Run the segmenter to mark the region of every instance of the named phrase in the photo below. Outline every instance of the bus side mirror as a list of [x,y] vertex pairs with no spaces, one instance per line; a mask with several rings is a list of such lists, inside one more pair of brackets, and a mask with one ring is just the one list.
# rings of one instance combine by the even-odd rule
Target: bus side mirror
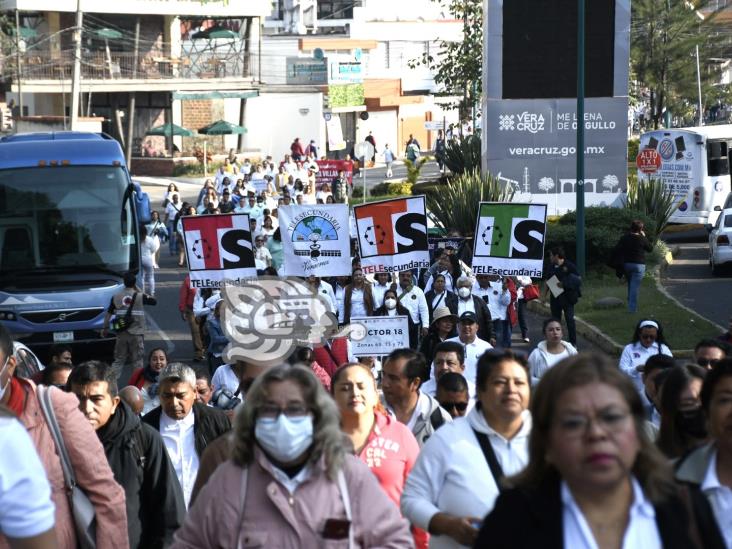
[[714,207],[714,211],[720,211],[721,213],[722,209],[721,206],[718,205]]

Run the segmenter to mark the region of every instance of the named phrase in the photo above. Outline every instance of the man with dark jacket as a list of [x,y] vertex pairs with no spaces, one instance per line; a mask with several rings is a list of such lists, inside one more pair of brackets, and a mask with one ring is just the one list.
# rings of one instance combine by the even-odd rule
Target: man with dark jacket
[[554,292],[549,291],[550,297],[550,306],[552,317],[561,322],[563,313],[567,327],[569,342],[576,347],[577,345],[574,312],[574,306],[581,295],[581,279],[575,265],[567,260],[563,248],[555,247],[550,252],[550,267],[545,274],[545,280],[550,281],[554,276],[558,282],[561,293],[555,296]]
[[159,373],[159,387],[158,392],[161,405],[144,416],[143,421],[160,432],[182,489],[185,502],[188,507],[200,463],[200,459],[207,445],[232,428],[227,416],[221,411],[196,402],[196,375],[193,369],[181,363],[170,363]]
[[74,368],[69,378],[69,386],[80,402],[79,407],[96,432],[104,448],[107,459],[116,480],[125,491],[129,542],[131,548],[162,548],[172,542],[174,532],[182,525],[186,513],[181,489],[160,435],[151,427],[144,424],[118,396],[115,372],[109,365],[98,361],[88,361]]

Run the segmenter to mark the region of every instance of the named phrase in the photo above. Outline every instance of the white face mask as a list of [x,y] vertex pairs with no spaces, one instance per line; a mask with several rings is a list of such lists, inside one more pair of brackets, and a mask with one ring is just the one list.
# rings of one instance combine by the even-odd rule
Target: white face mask
[[[5,384],[1,387],[0,388],[0,402],[3,398],[6,390],[10,382],[10,376],[9,376]],[[10,356],[8,356],[3,366],[0,370],[0,380],[6,371],[8,367],[9,361]]]
[[387,298],[384,303],[387,309],[395,309],[397,304],[397,303],[396,299],[391,298]]
[[281,413],[277,419],[265,418],[256,419],[255,436],[258,442],[266,452],[279,462],[286,464],[298,460],[311,445],[313,441],[313,421],[310,415],[291,418]]
[[466,299],[471,295],[471,291],[469,288],[465,287],[460,287],[458,290],[458,294],[461,298]]

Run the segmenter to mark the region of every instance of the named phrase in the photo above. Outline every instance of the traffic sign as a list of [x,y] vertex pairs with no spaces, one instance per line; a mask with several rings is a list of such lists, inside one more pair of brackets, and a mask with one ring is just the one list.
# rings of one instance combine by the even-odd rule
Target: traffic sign
[[434,131],[441,130],[445,131],[445,122],[441,120],[439,121],[425,121],[424,124],[426,130]]
[[366,141],[356,144],[355,151],[356,157],[360,159],[370,160],[374,156],[375,150],[372,144]]
[[649,175],[655,174],[660,169],[662,162],[661,156],[655,149],[645,148],[638,153],[636,160],[636,167],[643,173]]

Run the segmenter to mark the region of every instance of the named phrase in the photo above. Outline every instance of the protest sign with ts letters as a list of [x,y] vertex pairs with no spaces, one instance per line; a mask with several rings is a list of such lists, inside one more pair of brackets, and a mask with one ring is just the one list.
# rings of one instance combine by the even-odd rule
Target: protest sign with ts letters
[[509,276],[528,276],[536,278],[542,278],[544,247],[546,232],[546,222],[547,206],[542,204],[488,203],[480,203],[474,242],[473,273],[478,274]]
[[187,260],[192,288],[218,288],[227,283],[238,285],[243,280],[257,276],[249,227],[249,216],[245,214],[219,214],[215,215],[186,216],[182,218],[182,222]]
[[397,272],[417,268],[426,268],[430,266],[427,233],[427,221],[424,195],[369,203],[353,207],[362,267],[366,274],[377,272]]

